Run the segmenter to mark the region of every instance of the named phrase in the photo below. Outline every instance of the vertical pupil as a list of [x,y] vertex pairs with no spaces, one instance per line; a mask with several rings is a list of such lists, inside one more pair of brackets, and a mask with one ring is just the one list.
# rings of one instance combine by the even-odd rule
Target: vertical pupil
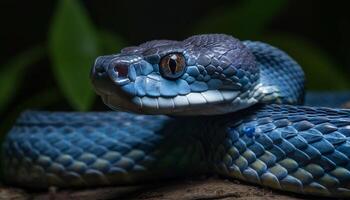
[[172,73],[173,74],[175,74],[176,70],[177,63],[175,59],[171,58],[170,58],[168,63],[170,70]]

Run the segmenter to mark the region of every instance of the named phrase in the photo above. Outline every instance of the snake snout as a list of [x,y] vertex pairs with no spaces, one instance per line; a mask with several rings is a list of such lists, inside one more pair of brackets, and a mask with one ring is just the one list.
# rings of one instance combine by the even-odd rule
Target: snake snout
[[93,67],[92,66],[91,75],[92,82],[94,86],[98,93],[103,93],[108,95],[114,93],[118,85],[123,85],[129,82],[129,80],[127,76],[128,74],[128,64],[119,62],[115,55],[111,55],[113,56],[102,56],[97,58]]

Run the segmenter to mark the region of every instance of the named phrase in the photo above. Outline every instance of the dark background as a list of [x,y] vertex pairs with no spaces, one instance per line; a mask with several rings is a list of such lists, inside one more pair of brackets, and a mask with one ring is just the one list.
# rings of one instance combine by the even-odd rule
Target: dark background
[[[219,0],[207,2],[203,1],[132,1],[128,0],[118,1],[105,1],[81,0],[76,2],[75,6],[81,7],[84,13],[83,17],[87,19],[95,31],[108,33],[109,38],[116,42],[115,48],[107,45],[103,46],[99,54],[109,54],[118,51],[121,46],[134,45],[152,39],[176,39],[181,40],[191,35],[201,33],[226,33],[242,39],[261,40],[272,44],[285,50],[301,64],[306,72],[308,81],[307,85],[309,90],[345,90],[350,88],[350,42],[348,38],[350,34],[350,15],[347,1],[332,1],[272,0],[268,1],[252,0],[245,1]],[[0,131],[6,130],[22,110],[27,109],[70,110],[102,110],[106,109],[99,98],[94,97],[94,103],[79,106],[79,102],[71,103],[72,95],[67,97],[62,86],[63,79],[55,75],[55,62],[47,46],[50,46],[50,29],[54,26],[53,19],[58,11],[58,5],[67,0],[53,1],[6,1],[2,0],[0,4],[0,18],[1,22],[0,41],[1,45],[0,62],[0,96],[0,117],[2,121]],[[21,67],[15,72],[11,72],[10,67],[14,67],[16,62],[21,61],[20,53],[29,51],[39,45],[43,54],[33,62],[23,62]],[[81,76],[88,76],[89,65],[81,72]],[[7,92],[1,93],[1,87],[8,88]],[[91,90],[90,85],[86,83],[87,90]],[[94,59],[87,60],[92,64]]]
[[[89,16],[98,27],[109,30],[121,36],[131,44],[135,44],[156,38],[182,39],[193,34],[193,28],[204,18],[219,12],[222,8],[233,7],[241,2],[239,1],[227,0],[218,0],[209,2],[203,1],[189,1],[187,0],[167,1],[156,0],[152,1],[108,0],[102,1],[86,0],[81,2],[88,11]],[[350,35],[350,13],[348,9],[349,3],[346,1],[307,1],[297,0],[293,1],[289,0],[286,6],[283,6],[279,12],[273,19],[266,28],[267,30],[280,31],[296,34],[315,44],[324,50],[336,60],[345,68],[350,65],[350,40],[348,39]],[[52,1],[38,0],[34,2],[26,1],[21,2],[8,0],[6,1],[1,1],[1,8],[0,16],[2,28],[0,32],[1,46],[1,60],[3,61],[14,55],[25,48],[41,42],[47,38],[47,32],[57,1]],[[244,37],[240,39],[251,39]]]

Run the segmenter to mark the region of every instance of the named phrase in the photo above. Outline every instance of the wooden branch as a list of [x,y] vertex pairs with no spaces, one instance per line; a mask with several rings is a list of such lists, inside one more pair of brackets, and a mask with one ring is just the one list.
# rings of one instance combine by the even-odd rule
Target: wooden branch
[[150,185],[127,187],[109,187],[93,189],[79,190],[59,190],[51,189],[47,192],[31,192],[16,188],[11,188],[2,186],[0,189],[0,199],[8,199],[25,200],[29,199],[44,200],[48,199],[49,200],[77,200],[75,199],[91,200],[100,199],[98,200],[117,199],[126,199],[135,200],[139,199],[156,200],[196,200],[205,199],[209,200],[220,199],[236,199],[243,200],[248,199],[253,200],[257,199],[280,200],[294,200],[304,198],[303,196],[275,191],[268,189],[244,184],[237,181],[232,181],[216,178],[202,179],[184,180],[158,183]]

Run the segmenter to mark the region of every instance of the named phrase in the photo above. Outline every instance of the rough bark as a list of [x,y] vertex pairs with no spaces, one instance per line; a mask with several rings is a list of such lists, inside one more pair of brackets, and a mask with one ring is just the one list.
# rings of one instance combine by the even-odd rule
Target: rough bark
[[80,199],[87,200],[93,200],[97,199],[101,200],[120,199],[125,199],[136,200],[138,199],[149,200],[212,200],[216,199],[225,200],[233,199],[246,200],[264,199],[269,200],[285,200],[310,199],[311,197],[292,194],[268,189],[256,186],[249,185],[235,181],[216,178],[202,179],[182,180],[158,183],[153,183],[153,185],[148,185],[128,187],[109,187],[93,189],[77,190],[57,190],[52,188],[48,191],[38,192],[31,192],[21,189],[2,186],[0,189],[0,199],[8,199],[25,200],[30,199],[43,200],[47,199],[52,200],[61,200],[59,199],[70,200]]

